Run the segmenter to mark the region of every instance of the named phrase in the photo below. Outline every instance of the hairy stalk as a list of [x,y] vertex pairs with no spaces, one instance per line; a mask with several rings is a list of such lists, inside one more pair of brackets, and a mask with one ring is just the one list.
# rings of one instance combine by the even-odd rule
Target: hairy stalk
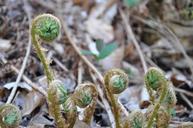
[[69,96],[67,90],[65,88],[63,83],[59,80],[55,80],[54,83],[56,87],[57,85],[57,89],[59,94],[59,103],[61,104],[63,111],[66,122],[65,124],[66,126],[64,127],[73,128],[74,125],[76,120],[77,114],[77,109],[76,105],[71,96]]
[[164,86],[160,97],[158,102],[155,106],[151,116],[149,119],[147,126],[147,128],[152,128],[152,125],[154,121],[154,118],[157,116],[159,108],[160,108],[160,105],[163,101],[166,96],[167,92],[166,94],[167,90],[167,88],[168,87]]
[[158,101],[155,105],[152,113],[151,114],[147,124],[147,128],[152,128],[152,127],[154,120],[156,117],[161,104],[162,104],[166,97],[168,92],[169,84],[169,83],[165,77],[165,76],[162,70],[158,68],[152,67],[151,69],[150,67],[145,75],[145,83],[148,90],[152,90],[148,92],[151,92],[156,91],[159,96],[160,96]]
[[167,109],[165,109],[162,105],[158,111],[158,113],[156,119],[156,127],[159,128],[168,128],[169,123],[170,121],[170,117],[171,119],[170,113],[168,113]]
[[111,105],[111,108],[115,117],[116,128],[121,128],[120,115],[120,111],[115,99],[115,98],[111,92],[107,89],[106,90],[106,94],[109,96],[107,96]]
[[49,62],[47,61],[44,53],[40,44],[39,40],[41,39],[41,41],[50,42],[54,40],[59,35],[61,24],[60,26],[60,22],[57,18],[50,14],[43,14],[38,16],[32,21],[31,32],[32,41],[35,48],[38,56],[43,65],[45,74],[47,78],[48,86],[48,97],[49,107],[51,114],[54,118],[57,126],[59,128],[64,128],[65,126],[64,120],[60,111],[60,106],[58,92],[56,86],[53,81],[54,81],[54,76],[49,66]]
[[115,98],[114,94],[118,94],[125,90],[128,85],[128,78],[127,76],[122,70],[118,69],[112,69],[110,70],[106,73],[104,77],[105,89],[107,97],[111,105],[111,108],[113,112],[115,118],[116,128],[120,128],[122,127],[120,117],[120,111],[117,101],[116,96]]
[[57,91],[57,88],[55,84],[53,83],[51,83],[48,89],[48,100],[49,110],[55,120],[55,122],[57,126],[57,128],[67,128],[67,125],[64,123],[66,123],[61,113],[60,108],[59,99]]
[[37,41],[35,37],[36,36],[32,34],[33,45],[35,46],[37,54],[39,58],[43,65],[45,72],[45,73],[47,77],[48,83],[52,83],[50,82],[54,80],[54,79],[53,75],[50,69],[48,61],[47,61],[45,56],[41,49],[41,47],[39,43]]
[[35,48],[38,56],[43,65],[45,73],[47,77],[48,83],[50,84],[52,80],[54,80],[53,74],[52,73],[50,69],[48,61],[47,61],[45,56],[42,50],[40,43],[37,41],[36,34],[35,30],[32,28],[36,28],[34,27],[36,23],[35,20],[33,23],[32,21],[32,26],[31,30],[32,29],[31,31],[32,41]]

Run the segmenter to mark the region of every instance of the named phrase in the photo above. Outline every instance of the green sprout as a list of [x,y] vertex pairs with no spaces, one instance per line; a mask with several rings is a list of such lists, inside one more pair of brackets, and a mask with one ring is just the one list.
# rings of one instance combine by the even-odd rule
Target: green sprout
[[93,55],[97,61],[99,61],[106,58],[108,56],[113,53],[113,50],[114,52],[116,48],[117,50],[118,45],[116,43],[104,44],[105,43],[99,40],[97,40],[96,43],[97,49],[99,52],[99,54],[97,54],[91,51],[87,50],[83,50],[81,51],[83,55]]
[[18,127],[22,117],[21,114],[20,110],[15,105],[9,104],[5,104],[1,106],[0,107],[0,127]]
[[3,118],[3,122],[9,125],[11,125],[15,123],[16,121],[17,123],[17,113],[15,112],[11,113],[10,113]]

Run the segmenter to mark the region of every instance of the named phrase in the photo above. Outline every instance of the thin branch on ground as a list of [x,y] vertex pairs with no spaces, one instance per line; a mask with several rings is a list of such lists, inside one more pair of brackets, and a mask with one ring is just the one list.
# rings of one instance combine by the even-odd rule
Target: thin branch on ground
[[82,79],[83,71],[82,61],[79,61],[78,66],[78,85],[82,83],[82,82],[83,77]]
[[[31,44],[32,46],[31,39],[30,35],[29,34],[29,39],[27,48],[25,57],[23,61],[22,66],[19,73],[14,86],[10,94],[6,103],[9,103],[7,104],[11,103],[14,97],[19,83],[21,79],[27,64],[27,60],[28,61],[31,50]],[[26,11],[28,18],[29,24],[30,26],[31,20],[31,15],[29,10],[25,7],[24,6],[24,10]],[[25,6],[26,4],[25,0],[23,0],[24,4]]]
[[[34,83],[26,76],[23,74],[22,77],[23,80],[28,84],[35,90],[39,92],[43,95],[47,97],[47,94],[45,90]],[[11,65],[11,71],[12,69],[15,73],[19,74],[20,71],[15,67],[16,66]],[[7,62],[8,61],[4,58],[1,58],[3,63],[6,64]]]
[[96,15],[94,16],[97,18],[102,17],[104,14],[105,16],[105,14],[114,4],[118,2],[118,0],[109,0],[103,5],[102,6],[100,9],[101,10],[98,10]]
[[66,72],[70,72],[69,71],[57,58],[53,57],[53,61],[63,70]]
[[191,109],[193,109],[193,105],[189,99],[182,93],[180,93],[180,95],[182,98],[188,105]]
[[[31,81],[28,77],[23,74],[22,77],[24,81],[28,84],[34,89],[41,93],[42,94],[47,97],[47,92],[41,87],[40,87],[36,84]],[[15,73],[19,74],[19,70],[14,66],[12,64],[11,68]]]
[[143,68],[144,72],[148,71],[147,70],[147,65],[145,61],[145,58],[144,57],[141,49],[138,42],[137,41],[130,25],[127,17],[124,12],[120,9],[119,11],[122,18],[123,22],[126,27],[127,36],[129,36],[129,37],[132,41],[139,55]]
[[193,97],[193,93],[183,89],[177,88],[175,86],[174,90],[177,92],[185,94],[188,96],[189,96]]
[[28,61],[31,49],[31,40],[29,39],[27,50],[24,60],[22,64],[22,66],[19,73],[13,88],[10,94],[6,103],[8,103],[8,104],[12,102],[10,101],[12,101],[14,97],[19,83],[21,79],[23,74],[26,67],[27,61]]

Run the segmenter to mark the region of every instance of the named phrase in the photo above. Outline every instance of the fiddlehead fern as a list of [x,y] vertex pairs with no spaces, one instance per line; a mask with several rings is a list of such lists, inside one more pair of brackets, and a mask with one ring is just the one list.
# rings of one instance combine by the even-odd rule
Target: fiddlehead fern
[[11,104],[5,104],[1,106],[0,107],[0,127],[5,128],[7,128],[18,127],[21,120],[21,113],[19,109],[15,106]]
[[122,71],[123,70],[117,69],[112,69],[108,71],[107,71],[105,75],[104,76],[105,89],[107,97],[111,105],[111,108],[113,112],[115,117],[116,127],[116,128],[120,128],[121,127],[120,118],[120,112],[119,107],[117,103],[116,98],[115,99],[114,94],[118,94],[125,90],[127,88],[129,80],[128,81],[128,77],[127,74]]
[[145,84],[150,96],[150,99],[153,103],[155,98],[153,95],[153,91],[159,90],[162,86],[162,83],[166,83],[166,80],[164,74],[163,76],[163,71],[158,68],[152,67],[151,67],[146,74],[144,80],[145,78]]
[[162,104],[162,105],[168,109],[171,109],[175,107],[173,106],[175,106],[177,101],[175,92],[173,86],[174,85],[170,82],[168,82],[168,87],[166,96]]
[[85,82],[87,83],[80,84],[76,89],[73,96],[74,98],[74,100],[77,106],[82,107],[80,108],[85,108],[84,113],[84,117],[83,121],[88,124],[90,124],[91,118],[94,112],[96,104],[97,96],[98,98],[98,93],[96,88],[95,85],[89,82]]
[[54,79],[53,75],[49,67],[49,64],[42,50],[39,40],[41,39],[43,41],[50,42],[57,38],[58,34],[59,36],[60,28],[61,28],[60,21],[54,16],[50,14],[44,14],[37,16],[32,22],[31,31],[32,41],[35,48],[38,56],[42,63],[45,71],[46,77],[47,75],[48,83],[49,83]]
[[60,82],[56,80],[55,80],[51,82],[48,89],[48,100],[49,110],[51,114],[54,118],[57,126],[59,128],[67,128],[67,125],[64,123],[66,123],[61,113],[60,106],[60,95],[59,95],[60,93],[58,89],[58,86],[60,86],[61,82]]
[[165,77],[164,73],[160,69],[153,67],[151,69],[150,67],[145,75],[145,83],[148,90],[150,94],[150,96],[154,96],[152,94],[153,91],[155,91],[159,93],[159,99],[157,103],[156,103],[152,113],[151,114],[147,124],[147,128],[152,128],[153,122],[154,122],[154,118],[156,117],[161,104],[164,100],[167,94],[168,86],[168,82],[166,78]]
[[165,108],[161,106],[158,111],[156,122],[156,127],[159,128],[168,128],[169,123],[170,119],[170,115]]
[[138,110],[134,110],[136,111],[132,111],[129,117],[129,119],[128,123],[129,121],[128,126],[130,128],[144,128],[145,124],[145,118],[144,114],[140,111]]
[[60,21],[55,16],[48,14],[42,14],[44,15],[40,15],[35,18],[33,22],[33,30],[31,30],[43,40],[43,41],[50,42],[56,39],[58,36],[60,32],[60,26],[61,28]]
[[32,22],[31,31],[32,41],[35,48],[38,56],[43,65],[45,73],[47,78],[48,86],[48,99],[49,107],[51,114],[54,118],[57,126],[59,128],[63,128],[65,127],[64,120],[60,111],[60,106],[58,93],[57,89],[58,90],[56,86],[57,82],[54,81],[54,76],[49,66],[49,62],[47,61],[41,46],[40,44],[40,40],[42,41],[49,42],[54,41],[52,40],[56,39],[59,34],[60,30],[61,27],[60,22],[56,17],[50,14],[44,14],[37,16]]
[[74,98],[76,105],[82,108],[84,108],[88,106],[98,95],[97,91],[95,87],[92,83],[85,83],[78,85],[78,87],[76,89],[74,93]]
[[61,104],[63,112],[64,112],[65,122],[65,127],[72,128],[73,128],[74,125],[76,120],[77,114],[77,108],[75,103],[72,97],[72,96],[69,95],[67,91],[64,87],[63,83],[61,81],[57,80],[55,80],[55,86],[57,87],[58,91],[59,99],[59,103]]

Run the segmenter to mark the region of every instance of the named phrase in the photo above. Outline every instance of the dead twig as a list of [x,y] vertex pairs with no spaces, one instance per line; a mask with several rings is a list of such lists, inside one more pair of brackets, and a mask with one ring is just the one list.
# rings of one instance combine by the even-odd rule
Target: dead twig
[[[18,83],[19,83],[21,79],[27,64],[28,59],[31,51],[31,43],[32,45],[31,41],[31,37],[29,34],[29,39],[27,48],[25,57],[23,61],[22,66],[19,73],[14,86],[10,94],[6,103],[9,103],[7,104],[11,103],[11,102],[13,99],[15,95],[18,85]],[[27,1],[23,0],[25,6],[24,9],[26,11],[28,18],[29,24],[30,26],[31,20],[31,16],[30,12],[27,8],[26,6],[26,2]]]
[[[145,74],[147,71],[147,65],[143,54],[138,42],[137,41],[131,27],[131,25],[130,25],[128,20],[126,19],[128,19],[125,14],[120,8],[119,10],[120,14],[122,18],[123,22],[126,27],[126,31],[129,38],[131,38],[132,41],[139,55],[139,57],[141,61],[143,68]],[[147,92],[147,88],[146,90],[145,86],[143,86],[142,91],[143,92],[147,94],[148,94]],[[141,97],[142,100],[144,100],[144,97]]]
[[177,92],[187,94],[185,95],[193,97],[193,93],[185,90],[183,89],[178,88],[174,88],[175,91]]
[[[42,94],[47,97],[47,94],[45,90],[34,83],[26,76],[24,75],[22,75],[23,80],[28,84],[34,89],[36,90]],[[18,74],[19,74],[19,70],[14,66],[12,64],[11,68],[12,70]]]
[[188,105],[191,109],[193,109],[193,105],[189,99],[182,93],[180,93],[180,95],[182,98]]
[[82,83],[82,78],[83,80],[82,76],[83,72],[82,62],[80,61],[79,61],[78,66],[78,85]]
[[29,39],[27,50],[24,60],[22,64],[22,66],[19,73],[14,86],[10,94],[6,103],[9,103],[7,104],[11,103],[11,102],[13,99],[17,89],[19,83],[21,79],[23,74],[26,67],[26,66],[29,56],[31,49],[31,40]]
[[[47,97],[47,94],[45,90],[34,83],[26,76],[23,74],[22,77],[24,81],[28,84],[34,89],[38,91],[42,94]],[[11,65],[10,67],[12,71],[13,70],[15,73],[19,74],[20,72],[15,66]],[[1,58],[4,64],[6,64],[7,60],[5,58]]]
[[130,25],[128,19],[125,14],[120,8],[119,11],[122,18],[123,22],[126,27],[126,31],[128,36],[129,36],[129,39],[130,37],[139,55],[143,68],[144,72],[148,71],[147,70],[147,65],[144,58],[143,54],[138,42],[137,41]]

